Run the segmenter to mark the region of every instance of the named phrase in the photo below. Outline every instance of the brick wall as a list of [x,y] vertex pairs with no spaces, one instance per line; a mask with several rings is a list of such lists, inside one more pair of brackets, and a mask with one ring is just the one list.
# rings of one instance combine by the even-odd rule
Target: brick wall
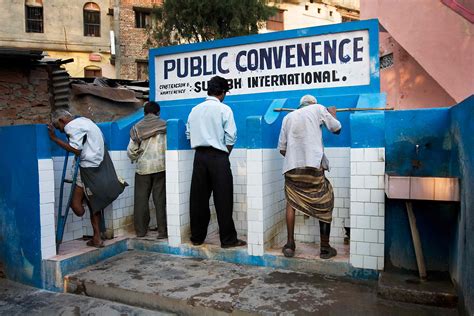
[[144,49],[143,46],[146,43],[147,36],[144,28],[135,28],[135,13],[132,7],[150,8],[161,4],[162,0],[128,0],[124,1],[121,1],[120,12],[120,21],[119,40],[118,40],[120,47],[120,63],[119,78],[124,79],[137,79],[137,60],[144,60],[148,59],[148,49]]
[[51,95],[48,89],[48,74],[45,67],[38,67],[33,69],[29,69],[18,67],[8,67],[2,64],[0,67],[0,126],[5,125],[13,125],[43,123],[49,122],[51,110],[50,99]]

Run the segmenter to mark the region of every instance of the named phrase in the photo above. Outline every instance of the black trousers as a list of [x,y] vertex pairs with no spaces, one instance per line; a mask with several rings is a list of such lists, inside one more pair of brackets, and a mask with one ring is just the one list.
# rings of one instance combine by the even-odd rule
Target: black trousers
[[143,236],[147,233],[150,220],[149,202],[150,194],[152,194],[153,200],[155,207],[158,232],[161,235],[167,235],[166,203],[165,178],[165,171],[152,174],[144,175],[135,174],[134,207],[134,225],[137,236]]
[[209,147],[196,147],[193,169],[190,197],[190,209],[191,241],[201,243],[206,239],[210,216],[209,200],[212,192],[216,211],[221,245],[229,245],[237,243],[237,234],[232,216],[233,210],[233,180],[228,153]]

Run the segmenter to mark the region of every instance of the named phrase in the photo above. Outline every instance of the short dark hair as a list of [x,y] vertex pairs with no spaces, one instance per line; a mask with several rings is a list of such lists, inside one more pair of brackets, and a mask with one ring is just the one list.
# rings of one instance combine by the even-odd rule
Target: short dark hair
[[224,78],[219,76],[214,76],[209,80],[207,94],[210,96],[217,96],[227,92],[230,90],[229,85],[227,79]]
[[146,101],[144,105],[144,111],[145,115],[150,113],[157,114],[160,112],[160,107],[158,103],[154,101]]

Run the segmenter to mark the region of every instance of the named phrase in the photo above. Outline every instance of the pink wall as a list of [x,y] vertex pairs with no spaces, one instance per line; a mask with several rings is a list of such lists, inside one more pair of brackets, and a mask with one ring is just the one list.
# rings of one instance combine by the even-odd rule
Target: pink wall
[[380,46],[379,51],[381,56],[391,53],[393,53],[393,66],[380,70],[381,86],[381,91],[387,93],[387,107],[393,107],[397,109],[440,107],[452,106],[456,104],[455,100],[420,66],[418,62],[402,48],[388,32],[380,32]]
[[[380,0],[361,0],[361,19],[378,18],[381,24],[389,33],[413,58],[425,71],[424,75],[415,64],[410,62],[405,63],[404,68],[399,70],[399,74],[403,73],[412,78],[422,78],[427,74],[443,88],[451,98],[457,102],[461,101],[474,93],[474,25],[438,0],[419,0],[415,1],[397,0],[386,1]],[[427,83],[426,97],[430,97],[425,102],[419,99],[424,93],[417,92],[418,97],[414,98],[419,102],[429,104],[433,98],[427,95],[436,88]],[[400,77],[400,87],[404,86]],[[390,81],[385,77],[381,81]],[[400,99],[404,93],[400,92]]]

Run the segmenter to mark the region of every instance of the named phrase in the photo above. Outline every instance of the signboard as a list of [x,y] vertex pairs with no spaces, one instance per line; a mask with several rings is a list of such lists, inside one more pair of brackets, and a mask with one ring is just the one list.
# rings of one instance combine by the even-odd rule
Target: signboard
[[[207,81],[217,74],[229,80],[232,96],[236,95],[314,89],[365,86],[371,83],[371,43],[369,39],[370,29],[357,29],[348,31],[292,37],[269,41],[251,41],[254,43],[245,43],[245,37],[238,38],[242,44],[225,46],[221,44],[212,49],[212,42],[187,45],[181,45],[202,47],[197,50],[190,49],[179,52],[179,46],[169,48],[173,53],[151,54],[150,59],[154,58],[152,67],[154,91],[154,100],[161,101],[200,98],[207,96]],[[272,34],[255,35],[266,37]],[[207,44],[203,50],[202,44]],[[314,30],[319,28],[309,28]]]

